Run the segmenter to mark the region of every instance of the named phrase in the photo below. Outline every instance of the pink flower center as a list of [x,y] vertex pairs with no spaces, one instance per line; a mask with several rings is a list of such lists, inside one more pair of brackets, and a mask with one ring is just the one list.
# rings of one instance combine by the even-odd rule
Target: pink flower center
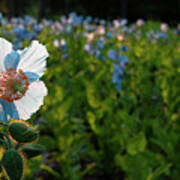
[[23,97],[28,89],[29,84],[27,76],[24,73],[20,68],[17,72],[15,69],[11,68],[8,69],[7,68],[5,72],[0,72],[0,98],[9,102],[14,102],[12,101],[17,100]]

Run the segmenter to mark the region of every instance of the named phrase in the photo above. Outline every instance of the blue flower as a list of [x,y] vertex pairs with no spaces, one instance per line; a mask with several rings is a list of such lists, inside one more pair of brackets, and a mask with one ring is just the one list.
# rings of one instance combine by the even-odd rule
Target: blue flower
[[98,51],[96,51],[95,56],[95,58],[98,58],[96,59],[100,58],[101,53],[98,49]]
[[106,23],[106,21],[105,20],[101,20],[99,21],[100,25],[105,25]]
[[158,39],[164,39],[168,38],[168,34],[166,33],[158,32],[155,34],[155,38]]
[[97,42],[97,48],[98,50],[102,50],[104,47],[105,41],[101,40],[100,38]]
[[119,64],[120,62],[121,67],[124,68],[124,67],[129,61],[129,60],[126,56],[122,55],[119,55],[118,53],[118,59],[117,57]]
[[123,52],[129,51],[129,47],[124,45],[122,45],[121,47],[120,45],[120,50]]
[[115,50],[109,50],[108,55],[109,58],[118,64],[120,64],[122,68],[129,62],[129,60],[126,56],[122,55],[121,55]]
[[66,31],[69,35],[72,31],[72,24],[68,24],[66,28]]
[[20,39],[26,38],[28,34],[28,31],[24,28],[16,27],[18,28],[13,29],[13,31],[12,32]]
[[108,39],[112,39],[113,38],[113,34],[111,32],[107,32],[106,35],[106,36]]
[[118,51],[113,50],[109,50],[108,54],[108,58],[110,58],[112,60],[116,60],[118,55],[117,52]]
[[93,54],[94,52],[95,51],[93,46],[89,44],[85,44],[84,46],[84,50],[88,52],[89,54]]
[[1,56],[0,57],[0,121],[8,122],[12,118],[17,120],[19,119],[28,120],[32,114],[38,110],[43,103],[44,96],[48,95],[47,94],[47,90],[43,82],[38,79],[44,74],[45,66],[46,68],[46,63],[45,59],[48,57],[48,53],[45,47],[37,41],[33,41],[31,45],[27,48],[21,51],[14,51],[11,43],[0,37],[0,52]]
[[118,65],[116,64],[114,64],[114,70],[112,76],[112,82],[115,84],[116,88],[117,91],[121,90],[122,86],[123,72],[122,68]]
[[90,16],[86,17],[87,18],[83,21],[87,24],[88,24],[92,22],[92,18],[93,17]]
[[121,55],[115,50],[109,50],[108,55],[109,58],[114,61],[113,67],[114,65],[114,70],[112,76],[112,82],[115,84],[116,88],[117,91],[121,90],[122,86],[123,72],[123,70],[125,66],[129,61],[129,60],[125,55]]
[[41,30],[41,26],[39,25],[35,25],[34,28],[34,32],[35,30],[38,34]]
[[77,16],[77,14],[73,12],[69,14],[69,16],[72,20],[72,23],[76,26],[80,25],[82,23],[83,19],[83,17],[81,16]]
[[3,18],[2,13],[0,13],[0,22]]

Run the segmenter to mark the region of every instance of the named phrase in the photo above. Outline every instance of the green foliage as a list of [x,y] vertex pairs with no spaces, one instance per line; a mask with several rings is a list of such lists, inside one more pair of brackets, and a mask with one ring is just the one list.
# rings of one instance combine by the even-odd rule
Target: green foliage
[[[0,133],[1,151],[2,149],[1,155],[2,159],[1,160],[1,167],[3,167],[3,174],[0,175],[1,179],[5,179],[4,175],[5,175],[7,179],[14,180],[21,180],[24,173],[24,167],[23,169],[24,164],[20,153],[24,153],[25,157],[29,159],[44,153],[46,148],[42,145],[38,144],[28,144],[26,143],[31,143],[35,140],[37,139],[38,135],[37,131],[34,129],[29,127],[29,124],[21,121],[19,122],[11,122],[10,125],[9,125],[5,123],[1,123],[1,125],[0,130],[1,129]],[[9,135],[11,135],[11,138],[9,138]],[[2,171],[0,168],[0,172]]]
[[2,158],[2,165],[7,174],[10,179],[11,180],[20,180],[22,178],[23,172],[23,161],[21,156],[17,151],[13,149],[10,149],[6,151]]
[[[169,179],[178,180],[180,176],[180,155],[179,151],[180,145],[180,91],[179,87],[180,77],[180,39],[176,36],[170,30],[168,39],[160,40],[152,42],[144,35],[150,28],[155,29],[159,28],[159,23],[149,22],[142,28],[142,35],[140,40],[131,35],[125,43],[120,42],[115,38],[106,43],[114,43],[113,47],[106,46],[103,52],[105,56],[110,48],[117,48],[123,44],[127,45],[130,49],[126,54],[130,61],[125,70],[123,80],[123,87],[121,91],[117,92],[112,81],[113,64],[107,57],[104,63],[84,51],[83,47],[86,42],[84,37],[79,34],[84,31],[80,26],[70,34],[56,34],[52,33],[50,28],[44,28],[39,37],[40,42],[46,44],[50,55],[44,79],[49,91],[44,104],[39,113],[33,118],[38,124],[38,128],[40,132],[39,142],[46,147],[49,156],[46,159],[46,153],[41,156],[33,157],[28,163],[27,169],[24,178],[28,180],[34,179],[34,173],[39,180],[47,177],[50,179],[75,180],[86,179],[99,179],[118,180],[123,179],[132,180],[160,180]],[[61,40],[63,38],[67,41],[68,49],[68,58],[63,58],[62,51],[52,46],[55,39]],[[34,151],[36,150],[37,145],[29,145],[22,148]],[[39,168],[40,174],[36,173]]]
[[[45,124],[40,123],[40,128],[42,132],[46,131],[50,133],[53,141],[57,144],[55,147],[51,141],[47,142],[47,147],[51,145],[50,152],[57,151],[52,156],[51,160],[56,159],[60,165],[61,169],[61,179],[84,179],[103,178],[119,180],[120,179],[151,180],[158,179],[178,179],[180,170],[180,154],[178,150],[180,139],[179,135],[180,131],[179,120],[179,76],[180,68],[178,59],[180,59],[179,50],[180,43],[170,31],[168,40],[162,40],[152,43],[143,35],[150,27],[157,28],[160,24],[150,22],[143,28],[142,37],[138,40],[131,36],[125,44],[131,48],[127,55],[130,60],[125,72],[122,91],[116,92],[114,85],[111,81],[112,74],[112,63],[107,58],[105,63],[89,55],[83,51],[83,47],[85,40],[83,37],[76,38],[76,34],[80,29],[74,30],[73,34],[49,35],[49,29],[44,30],[38,39],[46,44],[50,55],[47,71],[44,79],[49,90],[49,94],[45,100],[45,104],[40,113]],[[53,40],[65,38],[68,45],[68,58],[64,59],[60,50],[58,51],[52,44]],[[118,42],[114,39],[115,47],[122,45],[122,42]],[[48,136],[41,134],[40,140]],[[105,55],[109,47],[104,52]]]
[[23,145],[21,148],[21,152],[22,150],[26,155],[28,158],[32,158],[33,157],[41,154],[45,152],[45,150],[44,146],[43,146],[39,144],[25,144],[27,145]]
[[139,153],[139,152],[143,152],[145,149],[146,144],[146,140],[143,132],[140,132],[140,133],[130,139],[129,140],[127,147],[127,150],[130,155],[135,155]]

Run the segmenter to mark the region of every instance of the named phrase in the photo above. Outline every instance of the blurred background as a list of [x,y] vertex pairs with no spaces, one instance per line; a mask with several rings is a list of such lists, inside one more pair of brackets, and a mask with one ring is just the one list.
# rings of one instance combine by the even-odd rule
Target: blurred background
[[31,15],[40,19],[44,17],[50,18],[61,15],[68,14],[73,11],[79,14],[84,15],[90,15],[94,17],[98,17],[104,19],[114,19],[119,17],[123,17],[128,18],[129,21],[132,22],[139,18],[149,19],[167,22],[171,24],[174,24],[180,21],[180,0],[120,0],[105,0],[107,1],[101,0],[96,1],[82,0],[63,0],[59,1],[51,0],[30,0],[26,1],[22,0],[0,0],[0,11],[9,16],[21,16],[25,14]]
[[[16,148],[25,154],[25,164],[23,180],[180,180],[180,86],[180,0],[73,0],[0,0],[0,36],[12,42],[14,50],[22,49],[29,46],[33,40],[37,40],[46,47],[50,56],[47,61],[47,68],[42,78],[48,89],[48,93],[40,110],[32,116],[28,123],[34,126],[39,133],[39,139],[32,144],[22,144]],[[6,179],[0,167],[0,180]],[[29,53],[28,58],[35,57],[36,48],[32,53]],[[0,158],[4,152],[3,147],[0,151]],[[128,23],[124,18],[128,18]],[[37,100],[33,98],[32,102]]]

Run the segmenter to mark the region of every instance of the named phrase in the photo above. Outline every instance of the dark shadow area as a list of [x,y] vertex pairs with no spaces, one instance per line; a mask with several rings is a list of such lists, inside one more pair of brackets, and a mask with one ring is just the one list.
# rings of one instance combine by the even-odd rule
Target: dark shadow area
[[121,0],[105,0],[107,1],[101,0],[96,1],[90,0],[92,1],[86,0],[63,0],[59,1],[51,0],[31,0],[27,1],[21,0],[0,0],[0,11],[4,13],[9,16],[20,16],[28,13],[38,17],[40,19],[44,17],[50,18],[64,14],[66,15],[73,11],[81,15],[87,16],[89,15],[94,17],[98,17],[102,19],[113,19],[121,17],[129,18],[127,19],[131,22],[139,18],[158,20],[170,23],[176,23],[180,21],[180,0]]

